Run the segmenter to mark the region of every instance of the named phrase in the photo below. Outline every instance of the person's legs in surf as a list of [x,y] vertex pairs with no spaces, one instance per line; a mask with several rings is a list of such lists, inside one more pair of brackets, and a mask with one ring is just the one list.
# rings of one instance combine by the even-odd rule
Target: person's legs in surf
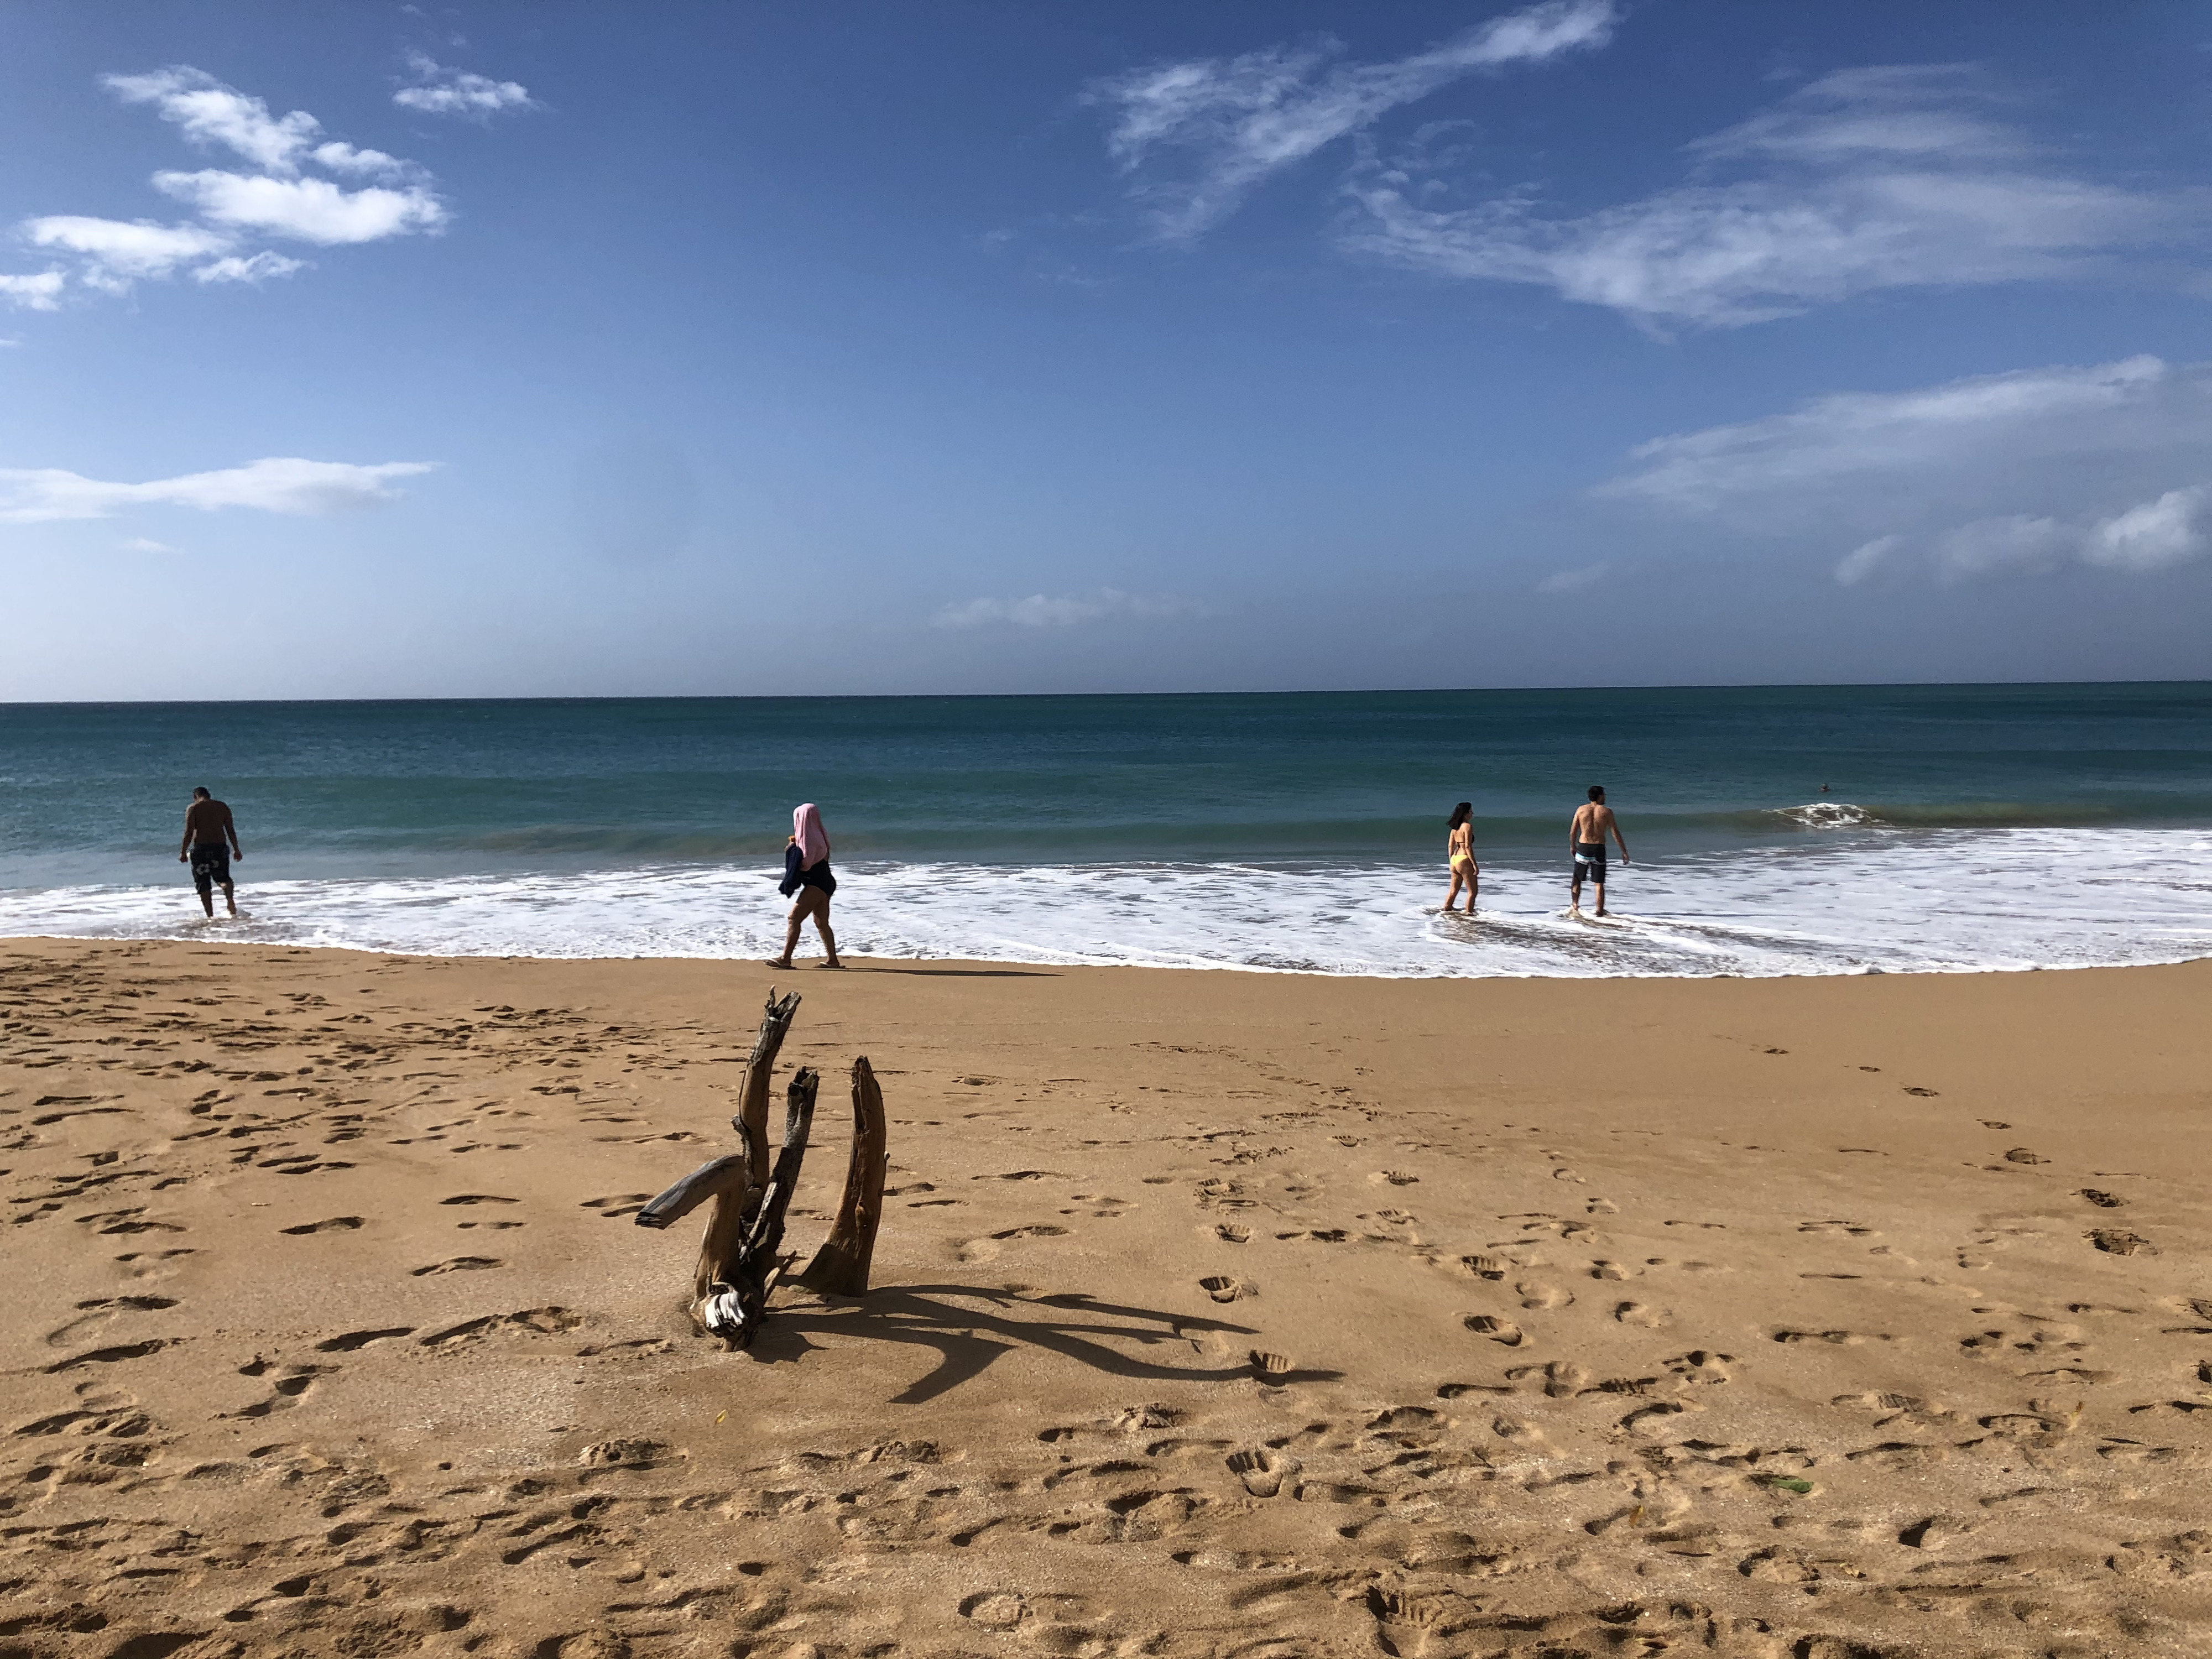
[[797,945],[803,921],[814,909],[817,903],[827,902],[819,890],[810,886],[800,886],[787,916],[787,936],[780,958],[772,962],[769,965],[787,969],[793,967],[793,957]]

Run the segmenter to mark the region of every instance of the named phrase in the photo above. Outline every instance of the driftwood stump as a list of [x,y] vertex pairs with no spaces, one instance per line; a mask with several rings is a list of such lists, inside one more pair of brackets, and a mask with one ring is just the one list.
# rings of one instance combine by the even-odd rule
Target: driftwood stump
[[865,1296],[868,1290],[872,1255],[881,1213],[883,1188],[887,1169],[887,1129],[880,1091],[866,1055],[856,1059],[852,1068],[852,1096],[854,1116],[854,1139],[845,1188],[830,1237],[799,1278],[799,1282],[817,1291],[846,1296]]
[[[635,1214],[637,1225],[662,1230],[702,1205],[712,1204],[695,1274],[690,1312],[696,1328],[734,1347],[749,1346],[760,1327],[768,1298],[793,1259],[781,1256],[786,1215],[806,1148],[820,1079],[812,1067],[800,1067],[788,1084],[783,1143],[771,1168],[765,1130],[774,1063],[800,1000],[796,993],[777,1000],[772,989],[740,1087],[739,1112],[730,1120],[742,1143],[738,1152],[709,1160],[660,1194]],[[846,1183],[831,1233],[800,1279],[811,1288],[831,1295],[866,1295],[887,1169],[887,1128],[881,1094],[866,1057],[861,1056],[851,1069],[854,1130]]]

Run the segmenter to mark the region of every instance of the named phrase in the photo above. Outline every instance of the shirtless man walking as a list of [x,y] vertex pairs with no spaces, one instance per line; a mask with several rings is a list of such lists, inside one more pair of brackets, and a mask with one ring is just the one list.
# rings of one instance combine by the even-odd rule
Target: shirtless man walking
[[229,866],[231,857],[242,858],[230,809],[203,787],[194,788],[192,801],[186,812],[179,861],[189,863],[195,888],[208,917],[213,917],[212,889],[220,884],[230,916],[238,916]]
[[1570,841],[1573,860],[1571,899],[1571,913],[1579,915],[1582,887],[1586,874],[1593,880],[1595,890],[1595,916],[1606,915],[1605,896],[1607,852],[1604,839],[1609,832],[1620,847],[1624,866],[1631,860],[1613,811],[1606,804],[1603,787],[1594,785],[1589,790],[1589,802],[1577,809],[1571,823]]

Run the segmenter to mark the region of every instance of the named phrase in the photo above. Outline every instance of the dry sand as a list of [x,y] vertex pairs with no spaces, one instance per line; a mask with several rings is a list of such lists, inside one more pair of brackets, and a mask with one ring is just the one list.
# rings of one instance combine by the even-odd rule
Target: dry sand
[[[1446,982],[877,963],[842,975],[725,963],[447,961],[270,949],[15,941],[0,946],[0,1164],[9,1215],[0,1425],[0,1656],[378,1655],[1096,1656],[2185,1655],[2212,1644],[2212,1280],[2203,1273],[2212,967],[1787,981]],[[892,1175],[872,1296],[835,1304],[787,1289],[750,1355],[692,1336],[682,1307],[696,1230],[655,1235],[626,1218],[645,1196],[716,1152],[770,981],[805,995],[785,1060],[828,1074],[790,1244],[811,1250],[845,1166],[844,1066],[870,1054],[890,1103]]]

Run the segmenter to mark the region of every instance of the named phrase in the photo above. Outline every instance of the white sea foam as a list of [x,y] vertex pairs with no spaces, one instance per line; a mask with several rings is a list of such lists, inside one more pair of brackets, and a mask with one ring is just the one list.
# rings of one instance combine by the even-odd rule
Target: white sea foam
[[[842,869],[834,917],[843,950],[861,957],[1135,964],[1389,975],[1771,975],[2051,967],[2172,961],[2212,955],[2212,830],[2025,830],[1899,833],[1849,845],[1821,841],[1614,866],[1607,922],[1566,917],[1565,868],[1485,868],[1479,917],[1439,916],[1443,872],[1395,865],[1285,868],[1224,864],[1042,866],[856,865]],[[180,939],[363,948],[396,952],[562,957],[747,957],[781,948],[782,904],[769,875],[724,866],[668,866],[592,873],[250,883],[240,893],[252,919],[203,923],[188,885],[0,891],[0,935]]]
[[1854,804],[1838,801],[1819,801],[1793,807],[1774,809],[1774,815],[1802,827],[1814,829],[1842,829],[1860,827],[1878,822],[1875,815],[1863,807]]

